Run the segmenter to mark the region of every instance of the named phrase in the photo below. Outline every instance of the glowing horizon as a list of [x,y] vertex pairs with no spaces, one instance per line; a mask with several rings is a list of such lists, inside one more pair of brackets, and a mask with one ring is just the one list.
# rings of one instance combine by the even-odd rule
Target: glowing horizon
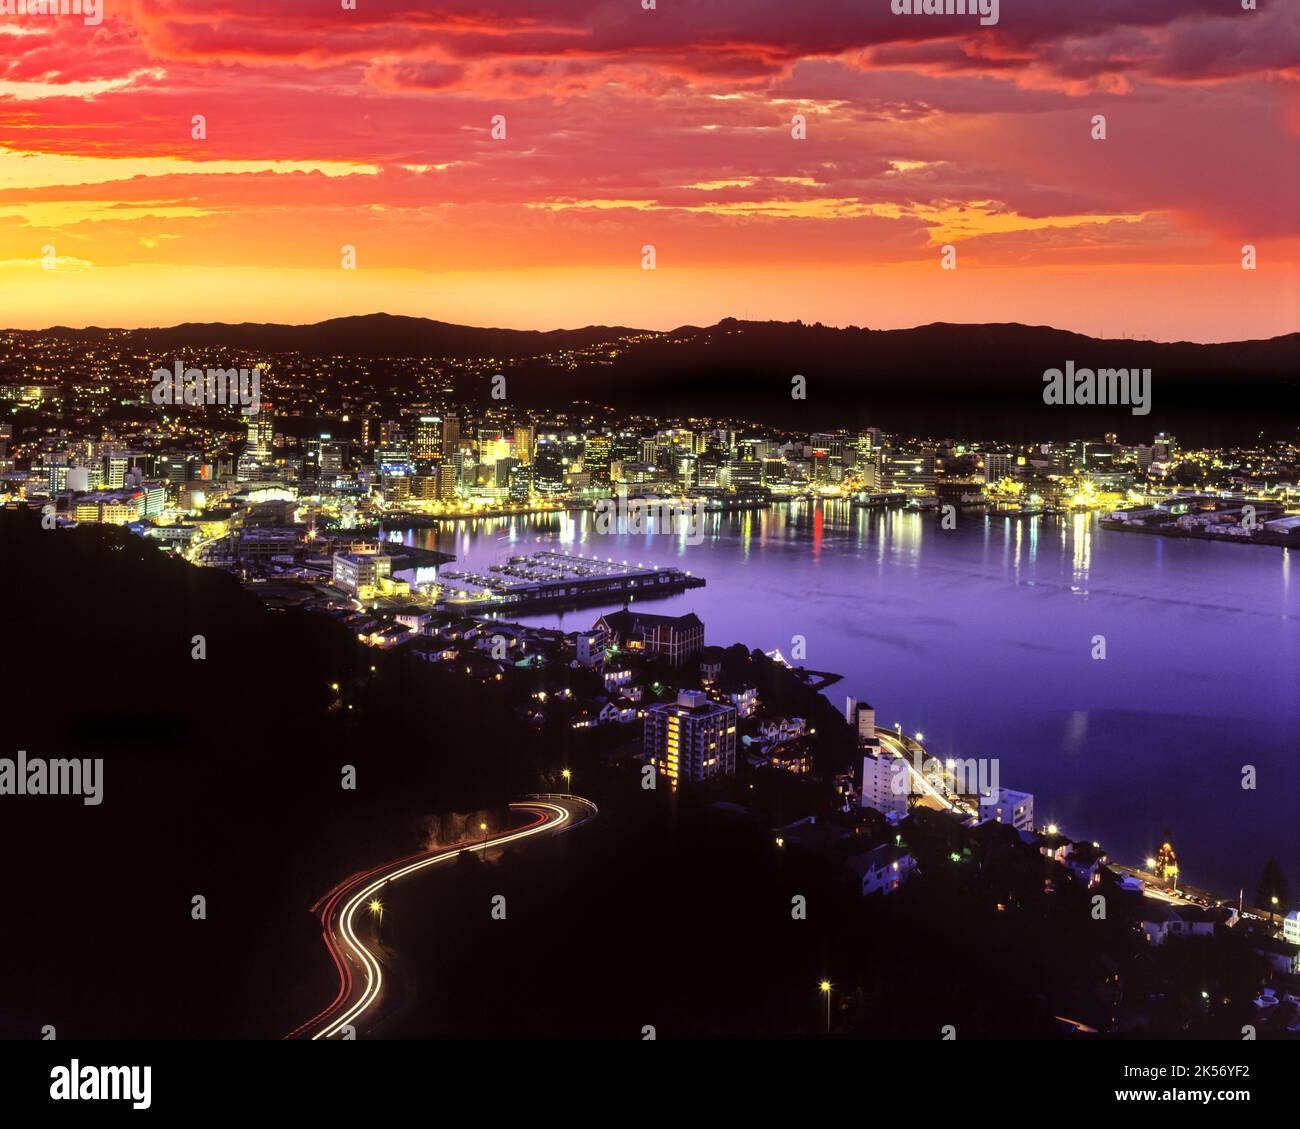
[[[404,0],[358,0],[356,11],[300,0],[254,10],[227,1],[106,2],[99,26],[70,17],[0,18],[0,42],[11,54],[0,70],[0,326],[159,326],[191,321],[306,323],[380,311],[475,325],[538,329],[604,324],[659,330],[735,317],[900,328],[940,321],[1041,323],[1096,336],[1211,341],[1271,337],[1300,329],[1299,13],[1293,4],[1238,11],[1206,0],[1154,0],[1139,10],[1115,0],[1067,10],[1041,0],[1003,7],[993,28],[962,17],[893,17],[888,0],[829,0],[812,10],[766,0],[645,11],[636,0],[559,0],[539,16],[522,3],[451,1],[432,13]],[[940,270],[943,246],[956,247],[957,270]],[[1257,270],[1240,269],[1244,245],[1256,247]],[[643,245],[655,246],[656,270],[641,270]],[[1106,116],[1106,139],[1095,140],[1094,115]],[[355,248],[356,270],[344,270],[345,247]]]

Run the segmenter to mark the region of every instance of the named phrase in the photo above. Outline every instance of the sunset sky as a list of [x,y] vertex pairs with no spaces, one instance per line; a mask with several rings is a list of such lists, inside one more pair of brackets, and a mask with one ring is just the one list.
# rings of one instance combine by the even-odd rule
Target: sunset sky
[[[1261,0],[1253,12],[1233,0],[1002,0],[998,24],[981,28],[977,16],[893,15],[889,0],[661,0],[649,11],[637,0],[449,0],[284,1],[104,0],[102,24],[88,27],[79,15],[0,16],[0,326],[162,325],[185,321],[306,321],[381,310],[481,325],[546,328],[602,323],[662,329],[735,315],[893,328],[941,320],[1042,322],[1098,335],[1210,341],[1269,336],[1300,329],[1300,2]],[[1244,243],[1258,247],[1258,270],[1240,269]],[[957,270],[940,270],[941,246],[957,247]],[[343,244],[356,247],[357,270],[341,269]],[[655,246],[657,270],[642,270],[642,245]],[[806,117],[807,140],[792,138],[793,115]],[[1106,116],[1106,140],[1092,139],[1095,114]],[[192,138],[194,114],[206,118],[206,140]],[[505,139],[492,138],[493,115],[505,115]]]

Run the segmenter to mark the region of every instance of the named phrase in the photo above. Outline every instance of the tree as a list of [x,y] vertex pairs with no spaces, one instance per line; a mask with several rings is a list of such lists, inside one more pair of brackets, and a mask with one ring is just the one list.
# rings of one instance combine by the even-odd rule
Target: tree
[[1282,870],[1275,858],[1270,857],[1265,866],[1257,889],[1256,902],[1258,906],[1271,912],[1274,908],[1274,898],[1276,898],[1276,908],[1284,914],[1291,905],[1291,897],[1288,883]]

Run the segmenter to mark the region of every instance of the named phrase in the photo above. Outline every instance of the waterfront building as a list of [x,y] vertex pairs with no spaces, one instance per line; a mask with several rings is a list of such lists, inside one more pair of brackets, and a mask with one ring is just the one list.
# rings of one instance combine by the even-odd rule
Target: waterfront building
[[871,808],[887,816],[901,817],[906,815],[910,790],[910,781],[908,765],[904,759],[888,755],[876,755],[869,752],[863,757],[863,768],[860,792],[860,807]]
[[1011,454],[989,452],[982,455],[982,459],[984,466],[984,479],[986,483],[996,483],[1012,475],[1015,462],[1014,458]]
[[593,629],[603,629],[612,643],[629,651],[642,654],[648,657],[661,656],[674,665],[680,665],[698,653],[704,646],[704,625],[694,613],[677,616],[664,616],[625,610],[600,616]]
[[763,482],[763,462],[756,460],[730,459],[717,472],[718,484],[729,489],[751,486],[761,486]]
[[334,584],[364,600],[363,592],[374,592],[393,577],[393,559],[385,553],[334,553]]
[[508,497],[511,502],[520,503],[525,503],[529,501],[532,483],[532,466],[516,464],[510,468],[508,483]]
[[979,800],[980,821],[990,820],[1007,824],[1019,831],[1032,831],[1034,798],[1032,794],[1008,789],[999,789],[996,794],[985,795],[981,794]]
[[860,702],[850,696],[846,701],[845,717],[849,724],[855,730],[859,747],[866,747],[878,751],[879,743],[876,733],[876,711],[869,703]]

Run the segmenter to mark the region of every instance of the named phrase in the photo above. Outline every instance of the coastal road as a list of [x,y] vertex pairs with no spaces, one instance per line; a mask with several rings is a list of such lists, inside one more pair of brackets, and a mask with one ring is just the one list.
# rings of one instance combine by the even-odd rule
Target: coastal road
[[[979,812],[938,787],[915,768],[914,756],[919,753],[922,763],[930,756],[918,740],[895,731],[877,727],[876,735],[884,752],[906,761],[913,789],[934,806],[967,817],[978,817]],[[1110,861],[1108,865],[1113,870],[1139,879],[1144,885],[1143,896],[1175,905],[1210,907],[1234,904],[1231,898],[1220,898],[1206,891],[1188,887],[1181,890],[1170,890],[1153,874],[1145,870]],[[1267,911],[1253,907],[1242,907],[1242,917],[1268,923],[1276,935],[1280,935],[1280,927]]]
[[932,801],[937,807],[966,816],[979,814],[939,789],[915,767],[914,756],[919,753],[921,764],[932,757],[918,740],[877,726],[876,735],[883,750],[887,753],[904,760],[908,766],[909,777],[913,791]]
[[353,1037],[374,1017],[384,991],[383,966],[370,935],[370,924],[361,925],[359,918],[368,917],[371,900],[381,900],[385,886],[458,857],[462,851],[482,852],[537,836],[561,833],[595,817],[597,810],[593,803],[576,795],[546,794],[508,805],[521,817],[520,825],[482,840],[473,840],[451,848],[417,853],[349,877],[324,896],[312,909],[320,916],[323,939],[339,974],[339,989],[333,1002],[284,1038],[317,1040]]

